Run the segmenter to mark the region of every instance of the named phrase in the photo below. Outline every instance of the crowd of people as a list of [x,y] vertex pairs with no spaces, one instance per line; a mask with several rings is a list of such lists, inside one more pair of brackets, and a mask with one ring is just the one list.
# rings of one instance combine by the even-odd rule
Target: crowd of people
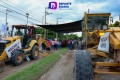
[[77,40],[73,40],[69,39],[67,42],[68,44],[67,45],[70,51],[71,50],[77,48],[78,44],[78,41]]
[[[47,42],[48,47],[49,45],[50,50],[57,50],[64,47],[68,47],[69,51],[70,50],[77,48],[78,44],[78,40],[73,40],[69,39],[63,40],[52,39],[48,39]],[[43,43],[42,47],[44,47],[41,49],[45,49],[43,50],[47,49]]]
[[64,42],[61,40],[53,39],[49,39],[48,38],[47,43],[50,49],[56,50],[62,48],[60,47],[65,47],[63,46]]

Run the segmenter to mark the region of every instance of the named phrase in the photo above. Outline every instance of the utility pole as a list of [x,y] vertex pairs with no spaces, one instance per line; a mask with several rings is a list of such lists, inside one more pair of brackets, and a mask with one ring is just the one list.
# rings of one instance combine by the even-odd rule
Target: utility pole
[[44,23],[43,24],[44,17],[44,15],[42,18],[42,26]]
[[[56,23],[57,21],[57,26],[59,22],[59,19],[63,19],[60,17],[58,19],[57,17]],[[56,39],[58,39],[58,33],[56,31]]]
[[[45,17],[44,15],[45,19],[45,26],[46,24],[46,6],[45,9]],[[46,28],[44,31],[44,38],[46,38]]]
[[[46,16],[51,14],[53,13],[48,13],[46,10],[49,9],[45,7],[45,16],[44,15],[45,19],[45,26],[46,24]],[[48,38],[46,36],[47,30],[46,28],[44,31],[44,38]]]
[[6,20],[5,18],[7,30],[7,36],[8,34],[8,29],[9,31],[8,24],[8,20],[7,22],[8,17],[8,13],[13,11],[9,9],[6,9]]
[[28,20],[29,16],[28,18],[29,14],[30,13],[26,13],[27,20],[27,24],[26,24],[28,28]]
[[[28,29],[28,20],[29,16],[28,18],[29,14],[30,13],[26,13],[27,22],[26,25]],[[27,28],[25,31],[25,34],[27,34]]]
[[8,24],[7,19],[8,17],[7,16],[9,12],[12,12],[12,10],[6,9],[6,21],[7,31],[8,29],[8,25],[7,27]]
[[88,9],[88,15],[90,10],[91,9]]
[[[8,13],[8,9],[6,9],[6,26],[8,25],[7,18]],[[9,27],[7,27],[7,28],[8,28]]]

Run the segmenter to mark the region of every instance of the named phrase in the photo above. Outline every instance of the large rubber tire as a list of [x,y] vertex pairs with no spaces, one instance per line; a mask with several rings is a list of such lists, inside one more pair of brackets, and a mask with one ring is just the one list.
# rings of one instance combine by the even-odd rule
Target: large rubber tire
[[76,63],[75,67],[76,75],[76,80],[92,80],[93,74],[92,61],[91,60],[90,53],[88,51],[84,50],[78,50],[76,53],[75,59]]
[[13,65],[15,66],[19,65],[23,63],[25,57],[24,56],[24,52],[20,50],[15,50],[13,54],[11,56],[11,60]]
[[37,45],[34,45],[31,51],[30,52],[31,56],[30,54],[30,58],[33,60],[36,60],[38,58],[39,54],[39,49]]

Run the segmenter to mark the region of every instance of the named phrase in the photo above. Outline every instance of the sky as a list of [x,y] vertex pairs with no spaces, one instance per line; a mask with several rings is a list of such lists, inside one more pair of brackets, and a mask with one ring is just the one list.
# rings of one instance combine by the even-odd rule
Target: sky
[[[114,22],[119,21],[120,7],[119,9],[120,4],[120,0],[88,0],[0,0],[0,25],[5,24],[6,22],[6,17],[5,12],[6,14],[6,8],[9,9],[7,18],[8,24],[8,26],[10,26],[14,24],[26,24],[27,22],[26,12],[27,13],[29,13],[28,24],[32,25],[35,24],[45,24],[45,16],[44,18],[45,12],[45,7],[48,7],[49,2],[54,1],[58,3],[61,2],[71,2],[71,4],[70,8],[61,10],[62,9],[51,10],[53,9],[47,9],[47,12],[52,14],[47,15],[46,18],[47,24],[57,24],[57,18],[61,18],[58,21],[59,24],[73,22],[79,20],[81,20],[83,18],[84,12],[87,12],[89,8],[89,13],[111,13],[112,18],[113,16]],[[76,33],[79,35],[82,33]]]

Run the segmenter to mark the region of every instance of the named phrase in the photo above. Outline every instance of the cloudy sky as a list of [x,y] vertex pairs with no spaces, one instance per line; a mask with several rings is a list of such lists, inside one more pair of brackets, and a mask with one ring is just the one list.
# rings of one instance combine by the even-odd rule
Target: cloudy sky
[[92,13],[109,13],[113,14],[111,15],[114,19],[114,21],[119,20],[120,8],[119,9],[120,4],[120,0],[88,0],[0,0],[0,24],[5,24],[6,21],[5,20],[6,16],[5,18],[6,8],[8,8],[9,9],[8,14],[8,25],[11,26],[13,24],[26,24],[27,20],[26,15],[26,13],[29,13],[29,17],[28,22],[30,24],[44,24],[45,7],[48,7],[49,2],[54,1],[58,2],[56,3],[63,2],[71,2],[71,4],[70,9],[60,10],[61,9],[52,10],[50,9],[46,11],[53,14],[47,15],[47,23],[50,24],[56,24],[57,17],[58,18],[62,18],[58,20],[60,24],[65,23],[67,23],[75,21],[80,20],[83,18],[84,12],[87,12],[89,8],[91,14]]

